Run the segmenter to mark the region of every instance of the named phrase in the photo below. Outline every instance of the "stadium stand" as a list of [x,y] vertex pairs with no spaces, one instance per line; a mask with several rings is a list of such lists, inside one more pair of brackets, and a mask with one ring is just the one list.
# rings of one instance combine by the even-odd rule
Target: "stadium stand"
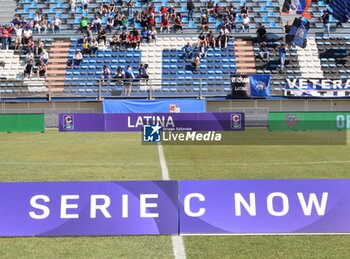
[[[129,1],[134,4],[130,8],[127,1],[116,1],[114,5],[117,12],[103,10],[104,1],[89,1],[88,8],[84,9],[81,1],[76,1],[76,5],[73,9],[68,0],[31,1],[21,0],[17,2],[15,17],[19,18],[13,21],[32,28],[34,41],[41,37],[44,47],[49,53],[49,58],[46,75],[42,77],[23,78],[23,73],[27,51],[25,43],[20,50],[13,50],[15,41],[12,39],[11,45],[0,52],[0,57],[4,66],[0,66],[1,88],[0,94],[11,97],[32,96],[49,93],[58,96],[115,97],[125,96],[123,83],[118,80],[101,80],[103,66],[108,65],[112,78],[119,66],[125,69],[127,65],[131,65],[136,79],[139,75],[140,64],[148,64],[149,80],[134,80],[132,90],[132,97],[148,97],[151,91],[154,96],[228,96],[231,91],[231,83],[230,76],[234,74],[271,74],[271,94],[279,96],[283,94],[283,89],[286,79],[301,78],[349,78],[349,23],[344,23],[339,27],[338,21],[331,16],[331,38],[322,38],[323,26],[321,16],[323,11],[328,7],[324,0],[312,5],[309,10],[311,17],[307,48],[288,46],[286,53],[286,65],[284,71],[280,71],[280,62],[279,49],[285,36],[283,26],[287,20],[292,21],[296,15],[281,15],[281,3],[275,0],[251,1],[253,0],[216,1],[220,7],[219,11],[208,9],[209,1],[194,1],[194,19],[188,18],[187,0],[176,1],[172,0],[163,1],[155,0],[148,6],[140,1]],[[130,48],[113,50],[110,44],[113,34],[117,28],[112,28],[111,32],[106,30],[107,43],[99,45],[98,53],[84,55],[80,66],[70,65],[76,50],[83,50],[84,35],[80,30],[81,19],[86,16],[92,27],[97,13],[101,20],[102,28],[106,28],[109,16],[118,18],[119,12],[127,17],[127,32],[135,28],[140,32],[144,24],[139,20],[143,9],[154,8],[156,25],[158,33],[156,42],[140,44],[140,48]],[[202,28],[201,21],[203,13],[208,13],[209,28],[217,38],[224,24],[230,20],[222,14],[230,13],[232,7],[235,25],[230,33],[227,48],[209,47],[206,56],[201,58],[198,70],[193,68],[193,60],[183,58],[183,48],[189,41],[194,49],[194,57],[199,51],[197,47],[198,36]],[[159,33],[161,17],[159,13],[162,6],[173,7],[177,14],[181,14],[184,32]],[[266,42],[269,55],[268,60],[261,58],[261,47],[256,38],[255,32],[260,25],[265,25],[268,35]],[[242,21],[241,8],[245,3],[250,21],[250,32],[244,32],[241,28]],[[42,29],[40,34],[34,22],[44,16],[48,20],[47,30]],[[38,55],[35,55],[34,74],[39,65]],[[54,28],[55,18],[60,30]],[[93,30],[92,37],[97,38],[97,33]],[[110,8],[108,0],[106,8]]]

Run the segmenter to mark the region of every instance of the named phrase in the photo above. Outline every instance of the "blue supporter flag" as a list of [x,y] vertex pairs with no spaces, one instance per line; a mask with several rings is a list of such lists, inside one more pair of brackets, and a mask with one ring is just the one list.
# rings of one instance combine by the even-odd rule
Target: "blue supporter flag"
[[251,75],[250,78],[250,91],[251,97],[269,97],[270,95],[270,75]]
[[297,17],[294,21],[289,33],[288,34],[286,40],[286,41],[288,44],[292,44],[299,47],[304,48],[306,47],[308,31],[308,23],[307,19],[303,18],[299,18],[298,20]]
[[338,20],[340,22],[347,22],[350,18],[350,1],[348,0],[334,0],[330,2],[329,8],[330,12],[334,18]]
[[309,19],[311,18],[311,17],[308,11],[311,5],[311,0],[285,0],[282,9],[282,13],[286,14],[295,13],[300,14],[300,15]]

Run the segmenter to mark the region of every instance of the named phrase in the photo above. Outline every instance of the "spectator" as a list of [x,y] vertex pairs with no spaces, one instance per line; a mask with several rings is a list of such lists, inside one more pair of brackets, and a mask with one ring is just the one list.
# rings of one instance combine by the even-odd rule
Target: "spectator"
[[53,32],[55,33],[59,33],[61,29],[61,20],[59,19],[55,16],[54,15],[53,22]]
[[226,49],[227,47],[229,36],[229,32],[227,28],[222,28],[220,31],[220,33],[218,39],[218,48],[222,49]]
[[248,8],[245,2],[244,4],[241,8],[240,10],[241,14],[241,17],[244,18],[246,16],[248,16]]
[[208,46],[204,43],[202,43],[199,47],[199,54],[198,52],[200,59],[206,58],[208,52],[207,47]]
[[216,44],[216,42],[215,37],[212,31],[210,30],[206,37],[207,47],[210,48],[208,47],[212,48],[215,48]]
[[128,36],[125,31],[122,31],[121,35],[120,36],[120,48],[124,46],[124,50],[125,49],[129,46],[127,44],[128,40]]
[[36,28],[40,26],[39,24],[41,20],[41,16],[39,11],[36,11],[34,15],[33,22],[34,20],[34,28]]
[[82,54],[85,55],[91,54],[90,53],[90,46],[89,42],[87,38],[84,39]]
[[110,46],[112,50],[112,51],[116,51],[119,50],[120,46],[120,43],[119,38],[117,34],[115,34],[112,38],[112,40],[110,42]]
[[98,32],[97,43],[98,41],[99,45],[102,39],[104,45],[106,45],[106,35],[105,30],[101,27]]
[[221,8],[218,2],[213,9],[213,15],[215,19],[221,19],[222,15],[222,6]]
[[150,39],[154,42],[156,42],[157,38],[157,32],[155,27],[152,27],[150,31]]
[[188,20],[190,21],[194,21],[193,15],[195,10],[195,6],[193,2],[193,0],[188,0],[187,4],[188,16]]
[[150,39],[150,33],[147,27],[144,27],[141,31],[141,39],[143,43],[149,43]]
[[43,49],[40,55],[39,60],[39,61],[44,63],[46,65],[48,64],[49,56],[48,52],[44,49]]
[[46,75],[47,69],[47,65],[43,62],[41,61],[38,69],[37,72],[38,77],[45,77]]
[[148,14],[146,9],[144,9],[141,14],[141,27],[148,27],[149,18],[149,14]]
[[123,83],[123,82],[125,78],[125,73],[120,65],[119,67],[118,65],[117,72],[116,70],[115,77],[113,78],[117,79],[117,83],[119,84]]
[[243,14],[242,25],[242,31],[245,32],[249,32],[250,26],[250,20],[247,14]]
[[182,20],[181,16],[176,16],[174,23],[174,30],[175,34],[178,30],[182,30],[180,31],[183,32]]
[[232,32],[234,28],[236,33],[237,31],[236,18],[236,14],[234,13],[235,14],[230,14],[229,17],[229,23],[228,27],[230,32]]
[[113,22],[113,17],[111,16],[109,16],[106,21],[106,29],[104,29],[110,33],[112,32]]
[[231,14],[235,14],[234,15],[236,14],[235,11],[234,3],[232,1],[227,8],[227,13],[230,17]]
[[196,55],[192,61],[191,63],[193,70],[193,72],[198,72],[199,67],[201,60],[199,54],[196,54]]
[[148,83],[149,79],[148,81],[149,77],[148,70],[147,71],[148,67],[148,64],[141,64],[141,65],[139,69],[139,75],[140,79],[146,79],[146,83]]
[[30,50],[29,50],[26,55],[26,60],[25,58],[26,62],[27,63],[30,61],[34,62],[34,55],[32,51]]
[[282,43],[279,49],[279,53],[280,65],[280,71],[283,72],[285,67],[286,51],[286,44],[284,43]]
[[134,44],[135,44],[133,48],[135,49],[136,47],[139,48],[140,48],[141,40],[141,36],[139,32],[135,27],[132,32],[134,37]]
[[126,69],[125,76],[124,86],[125,88],[126,96],[130,96],[131,94],[132,89],[133,81],[135,78],[135,76],[130,65],[128,65]]
[[48,22],[44,16],[41,16],[41,19],[37,27],[37,29],[40,35],[42,31],[43,29],[45,34],[47,31],[48,26]]
[[97,54],[99,49],[99,45],[95,38],[92,38],[92,40],[90,46],[90,54],[95,54],[93,55]]
[[127,17],[123,15],[122,18],[122,19],[120,23],[123,30],[128,30],[128,21]]
[[109,10],[109,6],[104,2],[103,2],[100,7],[100,8],[99,12],[101,16],[106,16]]
[[76,0],[70,0],[70,4],[69,2],[70,6],[70,12],[71,12],[75,13],[76,7]]
[[153,13],[151,13],[148,17],[148,28],[152,29],[151,28],[156,26],[155,14]]
[[8,47],[11,43],[11,37],[10,39],[11,33],[11,32],[13,29],[14,28],[5,27],[4,28],[3,27],[1,31],[2,33],[2,48],[3,50],[8,49]]
[[200,48],[198,47],[202,44],[207,44],[206,39],[206,37],[204,33],[200,33],[199,37],[198,35],[197,47]]
[[95,15],[95,18],[92,23],[93,27],[95,32],[98,33],[101,27],[102,22],[99,16],[97,15]]
[[213,0],[209,0],[206,11],[206,12],[207,17],[208,15],[212,15],[213,14],[214,4]]
[[88,18],[83,15],[80,20],[80,29],[81,33],[85,33],[88,26],[88,22],[89,22]]
[[103,66],[102,75],[102,80],[103,82],[109,80],[110,80],[110,70],[108,66],[106,65]]
[[114,0],[110,0],[109,9],[109,11],[110,15],[115,12],[116,9],[115,6]]
[[188,59],[192,59],[193,53],[193,49],[189,41],[183,48],[182,51],[183,49],[183,54],[182,58],[187,60]]
[[202,32],[207,32],[209,29],[209,22],[206,14],[203,14],[201,18],[202,30]]
[[166,28],[168,33],[170,32],[170,24],[169,19],[165,16],[163,16],[163,18],[161,22],[160,32],[164,31],[162,30]]
[[221,22],[221,28],[229,28],[229,20],[228,15],[224,14],[226,15],[223,15]]
[[27,44],[27,51],[31,51],[34,52],[34,48],[35,46],[33,38],[30,38]]
[[261,25],[257,30],[256,32],[257,36],[257,41],[258,43],[265,42],[267,37],[267,32],[264,26],[265,25]]
[[176,16],[176,12],[173,5],[171,5],[169,9],[168,7],[167,13],[168,11],[168,18],[171,19],[169,18],[175,19],[177,15]]
[[23,33],[23,40],[24,44],[28,44],[28,42],[32,37],[32,32],[29,27],[26,27],[26,29]]
[[43,43],[40,38],[36,41],[34,48],[34,52],[36,56],[37,54],[37,56],[41,54],[43,51],[44,44]]
[[128,16],[131,17],[133,13],[134,2],[133,4],[132,0],[129,0],[127,4],[127,8]]
[[269,60],[269,51],[267,45],[267,43],[265,42],[261,42],[260,45],[260,49],[259,54],[262,60],[266,62],[267,61]]
[[89,0],[82,0],[82,7],[83,11],[87,11],[89,6]]
[[16,36],[15,41],[15,50],[19,50],[19,49],[21,45],[22,39],[23,29],[22,25],[18,24],[14,25],[13,27],[15,31]]
[[167,9],[164,5],[162,6],[161,6],[160,10],[159,14],[160,12],[161,18],[162,19],[165,17],[163,16],[167,16]]
[[25,79],[27,75],[30,79],[33,71],[33,61],[31,60],[29,60],[26,64],[24,68],[24,77]]
[[330,27],[329,18],[330,18],[328,10],[324,10],[321,18],[323,22],[324,32],[324,37],[326,37],[326,34],[329,39],[330,37]]
[[80,66],[81,63],[83,58],[82,54],[80,50],[81,49],[77,49],[74,56],[73,65],[76,66]]

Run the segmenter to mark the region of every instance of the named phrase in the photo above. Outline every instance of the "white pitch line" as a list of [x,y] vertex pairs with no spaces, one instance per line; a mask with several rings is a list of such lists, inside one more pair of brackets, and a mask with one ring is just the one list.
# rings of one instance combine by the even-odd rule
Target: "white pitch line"
[[[184,242],[182,236],[178,235],[180,236],[174,235],[176,236],[172,236],[172,243],[174,258],[177,259],[186,259],[186,255],[185,251]],[[158,148],[159,157],[162,173],[162,179],[165,180],[170,180],[169,174],[166,162],[162,145],[159,142],[157,146]]]

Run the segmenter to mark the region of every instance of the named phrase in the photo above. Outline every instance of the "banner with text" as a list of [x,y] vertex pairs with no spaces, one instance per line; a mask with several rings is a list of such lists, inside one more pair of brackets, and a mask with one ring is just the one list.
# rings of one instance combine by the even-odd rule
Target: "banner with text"
[[180,181],[179,189],[180,193],[180,228],[181,234],[257,234],[282,233],[350,233],[350,180],[226,180],[194,181]]
[[0,236],[67,236],[90,235],[111,235],[178,234],[178,183],[174,181],[126,181],[124,182],[65,182],[35,183],[0,183]]
[[123,113],[119,114],[59,114],[59,130],[66,132],[141,132],[144,125],[160,125],[164,131],[236,131],[234,130],[243,131],[245,127],[244,114],[242,113]]

